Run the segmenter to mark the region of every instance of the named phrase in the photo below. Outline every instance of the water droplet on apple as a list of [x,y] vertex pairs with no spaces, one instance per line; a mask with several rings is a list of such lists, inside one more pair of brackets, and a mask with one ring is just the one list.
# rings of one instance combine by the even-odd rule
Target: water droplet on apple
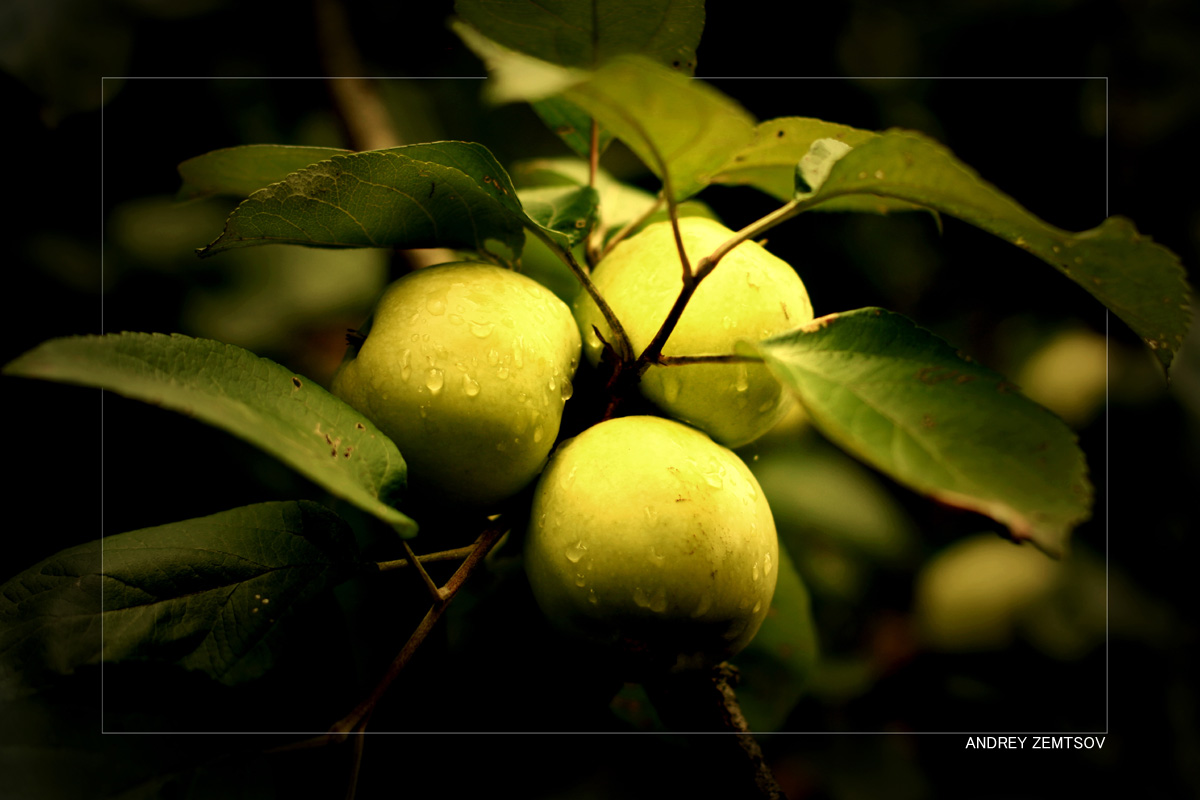
[[748,374],[748,370],[746,364],[740,364],[737,373],[737,382],[735,386],[736,391],[740,393],[747,391],[749,387]]
[[573,387],[572,382],[565,377],[560,384],[560,394],[561,398],[564,403],[572,397],[573,393]]
[[658,589],[650,599],[649,608],[656,613],[664,613],[667,608],[667,601],[664,587],[659,587]]
[[402,381],[407,382],[411,374],[411,352],[407,349],[402,352],[400,358],[400,372]]
[[494,328],[494,323],[487,323],[471,322],[470,329],[473,335],[479,338],[487,338]]
[[575,580],[575,585],[580,588],[584,587],[586,582],[585,577],[582,573],[576,573]]
[[702,596],[696,609],[691,613],[691,617],[696,618],[701,616],[707,612],[711,607],[713,598],[711,594],[707,593]]
[[542,425],[539,424],[535,427],[533,435],[533,439],[535,443],[540,442],[544,437],[544,430]]
[[598,599],[594,589],[590,589],[588,599],[589,603],[596,605],[598,604]]
[[772,569],[772,562],[770,553],[766,553],[764,561],[764,575],[769,575]]
[[566,549],[565,553],[566,559],[572,563],[578,563],[586,553],[587,549],[582,540]]
[[680,380],[669,373],[663,377],[663,388],[665,400],[669,403],[674,402],[678,397],[680,390]]
[[650,599],[646,592],[640,587],[635,587],[633,594],[633,599],[636,605],[641,608],[646,608],[650,607]]
[[658,554],[652,546],[648,558],[649,562],[657,566],[661,566],[665,561],[665,556]]
[[752,581],[757,582],[760,578],[759,569],[757,564],[752,565]]
[[427,299],[426,308],[429,313],[434,316],[441,316],[445,311],[446,305],[444,297],[431,296]]
[[463,379],[463,385],[464,393],[469,397],[474,397],[478,395],[480,391],[480,385],[468,375],[464,374]]
[[760,611],[761,607],[761,601],[756,601],[756,602],[752,609],[752,613],[756,614]]
[[444,383],[444,375],[442,370],[437,368],[429,368],[426,379],[426,385],[432,395],[437,396],[443,387]]

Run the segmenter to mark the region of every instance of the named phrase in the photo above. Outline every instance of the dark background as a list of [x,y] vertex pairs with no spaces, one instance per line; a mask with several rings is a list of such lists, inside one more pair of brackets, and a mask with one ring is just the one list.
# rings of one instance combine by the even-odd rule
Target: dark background
[[[1040,217],[1070,231],[1093,227],[1109,214],[1121,214],[1180,255],[1189,270],[1196,264],[1200,213],[1193,191],[1200,10],[1186,2],[852,2],[747,15],[748,4],[710,3],[696,71],[758,116],[810,115],[873,130],[896,126],[923,129]],[[1154,374],[1136,370],[1127,386],[1111,386],[1109,411],[1079,431],[1099,492],[1096,518],[1079,529],[1076,540],[1102,554],[1135,592],[1110,594],[1110,612],[1129,619],[1149,609],[1169,609],[1170,635],[1117,635],[1085,659],[1055,665],[1022,650],[988,657],[916,655],[879,679],[869,693],[844,706],[803,701],[794,729],[817,733],[764,738],[768,758],[791,797],[941,797],[1049,796],[1045,770],[1079,793],[1105,788],[1157,797],[1195,796],[1200,787],[1193,758],[1198,743],[1193,579],[1198,376],[1194,335],[1168,390]],[[129,258],[112,236],[112,214],[131,201],[175,192],[177,162],[215,148],[254,141],[340,145],[307,6],[297,4],[288,17],[268,5],[197,2],[189,7],[76,0],[22,11],[27,47],[6,47],[0,85],[10,137],[10,288],[3,361],[52,336],[125,330],[181,330],[188,286],[230,280],[217,266],[160,270]],[[3,378],[14,468],[3,579],[63,548],[112,533],[265,500],[321,495],[250,449],[185,420],[87,390]],[[806,215],[780,231],[772,249],[802,271],[818,313],[878,304],[907,314],[993,366],[1005,365],[1014,316],[1033,331],[1064,318],[1109,335],[1116,346],[1137,352],[1139,341],[1089,297],[1036,260],[951,219],[940,236],[921,221]],[[508,787],[531,796],[640,796],[703,790],[716,766],[697,762],[698,742],[685,736],[374,736],[366,746],[361,797],[407,781],[430,780],[456,795]],[[431,80],[484,74],[445,25],[449,5],[361,2],[346,7],[367,75],[427,79],[400,93],[425,105],[393,107],[398,127],[424,136],[483,141],[504,164],[535,151],[562,152],[523,107],[476,112],[477,82]],[[964,752],[964,736],[904,735],[907,731],[967,730],[976,711],[1026,732],[1102,731],[1109,739],[1099,754]],[[161,796],[204,796],[205,780],[241,781],[246,791],[324,780],[335,797],[346,754],[226,768],[185,790],[168,783]],[[261,352],[321,380],[337,361],[339,337],[362,309],[342,308],[274,340]],[[82,732],[72,743],[83,753],[130,759],[175,758],[221,748],[215,738],[110,737],[92,742]],[[944,681],[958,673],[989,675],[1013,707],[944,707]],[[976,528],[896,491],[935,546]],[[715,190],[704,197],[735,228],[771,207],[749,191]],[[904,609],[904,588],[884,587],[873,597],[884,610]],[[71,701],[85,709],[94,693],[76,688]],[[834,730],[894,733],[834,736]],[[1032,713],[1046,729],[1024,727]]]

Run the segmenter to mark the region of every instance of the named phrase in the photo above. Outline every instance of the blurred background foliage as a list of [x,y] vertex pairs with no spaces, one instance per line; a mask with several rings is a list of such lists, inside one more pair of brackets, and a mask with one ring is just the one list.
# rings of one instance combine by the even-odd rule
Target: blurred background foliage
[[[1075,792],[1129,789],[1139,796],[1178,797],[1200,794],[1194,557],[1200,418],[1200,343],[1195,329],[1166,384],[1140,342],[1082,292],[1031,257],[955,220],[810,213],[771,233],[769,247],[800,270],[819,314],[876,304],[904,313],[1016,382],[1077,430],[1097,488],[1096,516],[1077,530],[1072,557],[1057,563],[1001,540],[989,521],[914,497],[829,445],[798,415],[741,453],[759,476],[818,623],[820,659],[799,675],[769,658],[775,639],[745,657],[747,713],[761,730],[873,734],[764,736],[766,755],[790,798],[1047,796],[1034,767],[1064,774]],[[316,2],[289,7],[224,0],[14,0],[0,9],[0,83],[8,132],[10,288],[4,361],[52,336],[125,330],[175,331],[237,343],[325,383],[380,288],[400,267],[391,253],[253,247],[201,262],[192,251],[215,238],[234,200],[175,202],[178,162],[213,149],[251,142],[360,147],[321,75],[372,76],[399,142],[457,139],[484,142],[504,164],[566,152],[526,106],[482,107],[482,66],[447,28],[451,3]],[[1200,246],[1200,204],[1186,188],[1200,107],[1200,6],[1183,0],[858,1],[807,6],[777,18],[739,4],[710,2],[696,71],[761,119],[804,114],[875,130],[895,126],[922,129],[1050,224],[1081,231],[1119,213],[1179,254],[1193,275]],[[1,581],[58,550],[100,536],[272,499],[323,498],[314,487],[249,447],[178,416],[86,390],[3,379],[19,465],[8,486],[25,521],[11,522]],[[373,730],[655,730],[659,723],[637,686],[613,692],[538,627],[512,554],[499,550],[490,577],[460,599],[427,664],[413,664],[414,692],[379,709]],[[344,790],[349,752],[210,759],[228,745],[217,738],[97,737],[96,674],[85,674],[37,702],[8,709],[1,729],[0,774],[18,758],[28,786],[69,797],[80,784],[131,797],[269,796]],[[376,797],[398,780],[389,758],[429,767],[475,763],[445,788],[474,793],[513,783],[528,797],[654,796],[706,789],[717,766],[700,762],[688,736],[631,739],[374,737],[367,743],[359,796]],[[350,584],[338,593],[343,615],[326,621],[348,644],[279,681],[274,696],[202,697],[218,729],[220,705],[258,702],[290,723],[344,705],[412,629],[393,591]],[[1049,755],[963,752],[963,736],[902,734],[935,732],[1110,733],[1103,750]],[[714,188],[702,198],[735,228],[772,209],[771,201],[746,189]],[[655,183],[616,145],[602,163],[615,176],[652,192]],[[176,678],[112,673],[108,690],[180,689]],[[340,19],[353,51],[329,44]],[[388,543],[367,541],[369,554],[392,558]]]

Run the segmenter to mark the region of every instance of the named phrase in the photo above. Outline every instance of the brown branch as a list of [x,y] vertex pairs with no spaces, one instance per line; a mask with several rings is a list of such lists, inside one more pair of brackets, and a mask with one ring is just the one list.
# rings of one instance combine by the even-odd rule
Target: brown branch
[[[706,762],[721,766],[708,772],[715,784],[711,788],[714,797],[781,800],[786,796],[766,763],[761,746],[750,731],[733,689],[738,677],[736,668],[728,664],[722,664],[709,671],[674,674],[644,685],[661,719],[670,730],[681,733],[727,733],[731,735],[698,736],[690,739]],[[728,785],[715,785],[723,779]]]

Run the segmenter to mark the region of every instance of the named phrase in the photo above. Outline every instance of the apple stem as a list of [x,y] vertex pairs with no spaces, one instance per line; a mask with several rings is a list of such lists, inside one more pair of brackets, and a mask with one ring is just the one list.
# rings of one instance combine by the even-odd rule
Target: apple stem
[[668,356],[660,354],[656,362],[660,366],[678,366],[691,364],[712,363],[727,364],[750,363],[763,363],[764,359],[759,356],[735,354],[707,355],[681,356]]
[[662,350],[681,317],[683,312],[702,280],[710,274],[724,257],[738,245],[795,216],[806,208],[800,201],[793,200],[738,231],[709,255],[699,260],[694,271],[690,268],[681,238],[674,204],[669,201],[672,218],[672,224],[683,269],[683,284],[678,297],[654,337],[635,363],[635,372],[639,379],[652,365],[662,363]]

